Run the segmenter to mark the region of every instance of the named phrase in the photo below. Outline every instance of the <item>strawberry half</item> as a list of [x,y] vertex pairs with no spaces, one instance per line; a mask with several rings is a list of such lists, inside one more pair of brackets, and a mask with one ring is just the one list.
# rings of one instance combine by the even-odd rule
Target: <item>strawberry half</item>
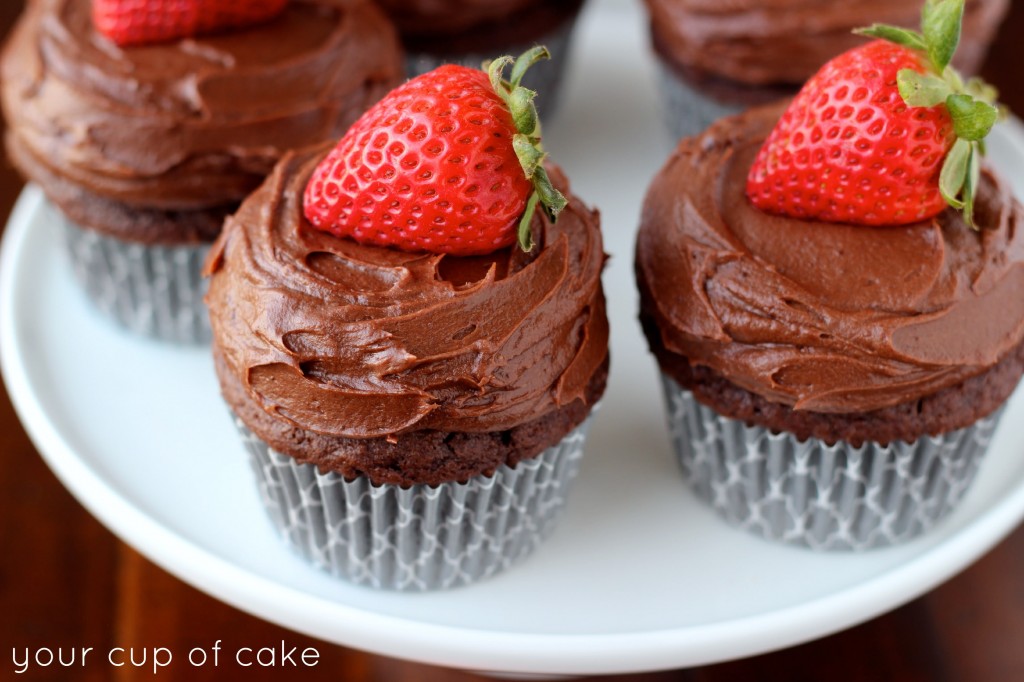
[[793,217],[869,225],[902,225],[933,217],[950,205],[963,210],[967,223],[973,224],[973,204],[980,173],[981,142],[999,117],[994,90],[977,79],[965,83],[949,64],[959,40],[965,0],[929,0],[923,8],[923,34],[880,24],[857,32],[882,39],[854,49],[831,60],[805,84],[767,139],[749,173],[746,191],[751,202],[761,210]]
[[[518,242],[526,252],[532,249],[531,219],[539,203],[554,221],[567,200],[554,189],[542,164],[546,156],[540,144],[540,127],[533,101],[536,93],[519,85],[529,66],[549,56],[545,48],[534,48],[516,60],[506,56],[492,62],[487,72],[456,65],[446,65],[406,82],[365,113],[313,172],[304,197],[304,212],[310,223],[318,229],[365,244],[456,255],[483,255]],[[506,67],[513,66],[509,83],[502,78]]]
[[283,11],[289,0],[93,0],[93,22],[98,31],[120,46],[139,45],[169,41],[267,21]]

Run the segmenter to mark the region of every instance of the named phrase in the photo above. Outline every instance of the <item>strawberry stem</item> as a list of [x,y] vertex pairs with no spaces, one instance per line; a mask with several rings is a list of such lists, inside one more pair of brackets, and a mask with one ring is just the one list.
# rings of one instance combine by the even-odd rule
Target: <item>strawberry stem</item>
[[[484,65],[493,88],[508,106],[517,133],[513,139],[513,146],[526,178],[531,180],[533,187],[518,227],[518,240],[520,248],[527,252],[533,250],[534,242],[531,229],[532,219],[539,203],[551,222],[555,222],[568,201],[552,184],[543,165],[547,157],[541,141],[541,125],[534,101],[538,93],[521,85],[521,81],[530,67],[542,60],[551,58],[548,50],[542,46],[535,46],[515,59],[510,56],[502,56]],[[513,67],[509,80],[504,80],[504,73],[509,66]]]

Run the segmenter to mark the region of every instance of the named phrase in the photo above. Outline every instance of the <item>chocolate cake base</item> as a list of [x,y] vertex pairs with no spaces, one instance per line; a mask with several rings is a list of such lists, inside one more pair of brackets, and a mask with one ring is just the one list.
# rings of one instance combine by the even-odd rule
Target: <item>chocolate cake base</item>
[[235,418],[250,457],[262,501],[274,526],[287,543],[299,554],[319,568],[357,584],[384,589],[417,591],[453,588],[483,579],[506,569],[529,555],[557,527],[582,458],[589,418],[553,446],[513,467],[501,466],[491,475],[474,477],[465,482],[448,482],[437,485],[375,485],[364,477],[347,480],[334,472],[322,473],[312,464],[302,464],[270,448]]
[[1002,409],[961,430],[920,438],[912,442],[894,441],[884,445],[868,441],[857,447],[841,441],[829,445],[818,439],[799,440],[796,436],[725,417],[699,401],[666,374],[662,373],[668,431],[684,478],[697,496],[733,525],[767,539],[823,550],[862,550],[900,544],[929,531],[956,509],[969,489],[998,424]]
[[896,441],[912,442],[922,436],[943,434],[964,428],[995,412],[1013,392],[1024,373],[1024,344],[1020,345],[987,371],[921,399],[863,413],[823,413],[796,409],[770,401],[735,384],[705,366],[691,364],[689,359],[666,349],[654,320],[641,304],[641,323],[650,346],[662,370],[684,388],[691,391],[700,402],[715,409],[719,414],[745,423],[792,434],[800,441],[813,438],[832,444],[842,440],[857,448],[866,442],[885,444]]
[[390,484],[404,486],[424,484],[431,487],[450,482],[465,482],[476,476],[490,476],[502,465],[513,467],[519,462],[533,457],[559,442],[585,420],[603,393],[607,382],[608,366],[607,360],[591,378],[586,393],[586,402],[578,400],[542,417],[505,431],[475,433],[422,430],[399,434],[390,440],[385,438],[355,439],[323,435],[294,426],[267,413],[252,399],[238,380],[227,371],[219,351],[215,350],[215,365],[225,400],[244,425],[277,452],[290,456],[298,462],[316,465],[321,473],[333,472],[349,480],[365,476],[374,485]]
[[19,171],[41,187],[49,200],[59,208],[70,221],[79,226],[126,242],[170,246],[193,245],[211,243],[220,232],[224,219],[237,208],[236,204],[205,209],[176,211],[142,208],[125,204],[93,193],[78,185],[54,174],[46,164],[39,161],[14,134],[8,131],[5,140],[8,156]]

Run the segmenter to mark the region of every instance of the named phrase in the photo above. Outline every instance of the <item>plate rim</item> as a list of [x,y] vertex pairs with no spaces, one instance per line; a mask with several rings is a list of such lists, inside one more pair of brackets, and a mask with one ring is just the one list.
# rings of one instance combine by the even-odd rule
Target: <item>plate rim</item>
[[[21,360],[26,350],[18,343],[16,283],[22,276],[20,255],[32,238],[30,226],[45,202],[40,188],[30,185],[23,191],[12,212],[0,248],[0,368],[13,406],[40,455],[72,495],[113,533],[168,572],[200,590],[243,611],[316,638],[386,656],[451,667],[519,673],[594,674],[642,672],[708,664],[789,647],[833,633],[882,614],[917,597],[960,572],[1009,534],[1024,516],[1024,484],[1018,484],[959,531],[898,566],[839,592],[767,613],[720,622],[630,633],[542,634],[468,628],[425,622],[376,612],[310,594],[253,573],[194,544],[121,496],[102,476],[86,465],[50,420]],[[1005,123],[1008,137],[1024,160],[1024,126],[1017,118]]]

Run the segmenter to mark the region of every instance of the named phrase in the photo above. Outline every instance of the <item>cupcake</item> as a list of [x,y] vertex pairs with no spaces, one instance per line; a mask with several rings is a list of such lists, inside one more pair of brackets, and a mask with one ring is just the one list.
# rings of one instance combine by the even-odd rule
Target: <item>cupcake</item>
[[[508,103],[506,84],[497,93],[481,70],[445,65],[396,89],[355,124],[334,150],[325,145],[287,155],[264,183],[229,220],[208,261],[215,364],[223,394],[249,451],[262,497],[275,527],[293,549],[317,566],[357,584],[399,591],[450,588],[488,577],[524,557],[552,530],[577,469],[591,415],[604,390],[608,368],[608,330],[600,275],[605,261],[597,214],[571,195],[564,174],[543,163],[532,105]],[[512,137],[529,145],[516,145],[539,190],[534,190],[512,148]]]
[[[951,91],[948,103],[908,105],[892,85],[913,70],[940,87],[956,88],[928,71],[931,66],[917,50],[877,41],[835,59],[812,79],[788,108],[774,104],[720,120],[700,136],[684,139],[654,180],[645,201],[635,257],[643,327],[661,371],[671,437],[685,476],[697,494],[730,522],[769,539],[827,549],[858,549],[896,544],[925,532],[953,510],[968,488],[1005,404],[1024,371],[1024,240],[1024,211],[999,176],[978,162],[979,141],[996,117],[996,109],[982,97]],[[969,108],[986,126],[972,130],[953,99]],[[946,205],[943,195],[965,211]]]
[[398,29],[407,54],[406,69],[410,76],[422,74],[444,63],[457,63],[477,69],[488,58],[496,53],[519,54],[538,44],[544,44],[554,56],[552,60],[536,66],[524,81],[525,85],[544,94],[537,103],[542,115],[549,116],[556,109],[561,80],[567,65],[573,31],[583,0],[378,0]]
[[[255,24],[195,37],[174,38],[174,33],[153,33],[134,23],[112,21],[113,34],[101,34],[94,26],[90,0],[35,0],[29,3],[8,41],[2,57],[2,102],[8,125],[7,154],[25,177],[41,186],[62,224],[75,274],[98,307],[130,330],[168,340],[199,341],[209,338],[208,316],[202,303],[201,263],[224,219],[262,181],[285,150],[335,138],[400,78],[401,56],[392,27],[380,11],[368,3],[325,0],[292,0],[280,14]],[[96,1],[97,19],[116,20],[117,3]],[[139,45],[137,38],[161,40]]]
[[[650,16],[651,41],[660,65],[660,83],[667,127],[676,138],[697,134],[718,118],[795,94],[803,83],[831,58],[860,44],[852,30],[878,21],[912,28],[918,24],[923,0],[909,1],[872,0],[856,2],[832,0],[645,0]],[[973,74],[980,68],[989,45],[1009,5],[1009,0],[967,0],[961,49],[956,64],[963,72]]]

